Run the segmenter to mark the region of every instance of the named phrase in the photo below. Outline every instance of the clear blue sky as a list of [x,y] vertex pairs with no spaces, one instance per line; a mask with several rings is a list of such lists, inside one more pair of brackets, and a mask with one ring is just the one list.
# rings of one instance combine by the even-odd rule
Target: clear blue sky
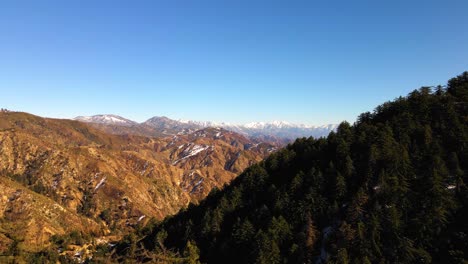
[[0,2],[0,107],[29,112],[42,116],[70,118],[79,115],[114,113],[141,122],[154,115],[165,115],[173,118],[235,122],[283,120],[311,124],[335,123],[344,120],[353,122],[358,114],[421,86],[443,84],[450,78],[468,69],[468,1],[375,1],[252,1],[201,1],[116,1],[27,1],[16,0]]

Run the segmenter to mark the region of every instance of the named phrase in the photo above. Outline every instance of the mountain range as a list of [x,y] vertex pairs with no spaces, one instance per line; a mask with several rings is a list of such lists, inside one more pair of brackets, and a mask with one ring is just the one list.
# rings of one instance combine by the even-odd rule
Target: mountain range
[[[32,252],[44,249],[52,238],[72,232],[94,236],[103,240],[115,239],[144,224],[149,218],[162,219],[177,212],[191,203],[197,203],[214,188],[221,188],[249,166],[258,162],[278,149],[276,145],[248,138],[238,133],[220,128],[204,128],[185,134],[156,137],[149,137],[131,134],[117,135],[97,129],[88,123],[71,120],[44,118],[21,112],[0,111],[0,262],[4,261],[1,255],[17,245],[17,250]],[[136,125],[131,121],[115,116],[94,116],[92,120],[120,128],[131,128]]]
[[131,133],[149,136],[176,135],[187,134],[203,128],[212,127],[218,127],[239,133],[248,137],[283,141],[290,142],[300,137],[315,137],[315,138],[327,136],[330,132],[336,129],[337,125],[333,124],[318,126],[299,124],[294,124],[284,121],[262,122],[253,122],[242,125],[238,125],[222,122],[220,123],[207,121],[175,120],[162,116],[156,116],[151,118],[144,122],[140,123],[115,115],[106,115],[80,116],[73,119],[76,120],[93,124],[97,127],[112,133],[120,134]]

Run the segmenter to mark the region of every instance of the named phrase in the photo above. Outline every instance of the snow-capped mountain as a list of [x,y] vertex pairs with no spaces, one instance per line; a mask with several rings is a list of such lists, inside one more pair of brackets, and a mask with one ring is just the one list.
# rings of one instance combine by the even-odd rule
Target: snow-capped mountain
[[251,137],[262,137],[266,136],[292,140],[299,137],[310,137],[308,136],[318,137],[327,136],[329,133],[337,128],[337,124],[331,124],[319,126],[306,125],[302,124],[294,124],[284,121],[262,122],[254,122],[243,125],[238,125],[222,122],[221,123],[206,121],[180,120],[173,120],[166,117],[154,117],[142,123],[158,129],[164,128],[167,131],[176,130],[178,134],[189,133],[202,128],[211,127],[220,127],[229,130]]
[[128,129],[124,130],[118,130],[114,128],[120,126],[131,127],[138,130],[137,134],[157,135],[180,135],[189,134],[203,128],[214,127],[218,127],[238,133],[248,137],[257,138],[270,138],[270,140],[275,138],[289,141],[301,137],[320,137],[327,136],[329,133],[337,128],[337,124],[329,124],[320,126],[316,126],[300,124],[295,124],[284,121],[262,122],[255,122],[239,125],[222,122],[183,120],[174,120],[164,116],[156,116],[151,118],[144,122],[140,123],[135,122],[116,115],[97,115],[86,117],[81,116],[74,119],[76,120],[103,125],[113,125],[113,133],[131,133]]
[[329,133],[337,128],[337,124],[332,124],[320,126],[316,126],[300,124],[293,124],[288,122],[282,121],[275,121],[271,122],[255,122],[246,124],[242,126],[228,127],[224,127],[227,129],[231,129],[237,132],[246,134],[252,137],[256,137],[269,136],[292,140],[296,138],[303,137],[320,137],[327,136]]
[[187,134],[195,131],[202,128],[207,127],[200,124],[195,123],[191,122],[185,122],[174,120],[164,116],[160,117],[161,116],[155,116],[140,124],[145,126],[150,127],[159,131],[165,134],[171,135],[172,134]]
[[90,123],[104,124],[111,125],[129,126],[138,125],[138,123],[134,121],[127,119],[117,115],[109,114],[102,114],[104,115],[83,116],[79,116],[74,118],[74,120]]
[[245,124],[244,127],[250,129],[256,129],[275,128],[288,128],[292,127],[305,126],[303,125],[295,125],[288,122],[282,121],[274,121],[269,123],[267,122],[253,122]]

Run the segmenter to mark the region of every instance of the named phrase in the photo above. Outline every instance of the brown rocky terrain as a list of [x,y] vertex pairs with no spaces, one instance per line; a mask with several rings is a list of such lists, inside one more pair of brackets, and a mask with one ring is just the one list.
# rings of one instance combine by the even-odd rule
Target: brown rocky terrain
[[223,186],[250,165],[261,160],[276,149],[274,145],[252,141],[239,134],[218,128],[206,128],[190,134],[158,138],[133,135],[118,135],[106,133],[85,123],[69,120],[50,119],[19,112],[0,112],[0,252],[8,249],[14,241],[20,241],[19,248],[35,251],[46,246],[51,236],[76,231],[96,236],[121,235],[153,217],[160,219],[176,212],[191,202],[195,203],[206,196],[212,188]]

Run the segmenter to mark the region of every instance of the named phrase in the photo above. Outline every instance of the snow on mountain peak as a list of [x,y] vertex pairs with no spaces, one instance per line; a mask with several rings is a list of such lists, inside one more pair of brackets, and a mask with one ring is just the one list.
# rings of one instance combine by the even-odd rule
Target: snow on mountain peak
[[244,127],[252,129],[256,129],[275,128],[281,128],[300,127],[305,126],[303,125],[297,125],[290,123],[286,121],[274,121],[270,122],[253,122],[245,124]]
[[[200,129],[211,127],[217,127],[232,131],[243,135],[256,137],[269,136],[292,140],[296,138],[313,136],[314,137],[320,137],[327,136],[329,132],[333,131],[337,128],[337,124],[330,124],[317,126],[301,124],[295,124],[285,121],[257,122],[253,122],[242,125],[238,125],[222,122],[200,121],[188,120],[175,120],[162,116],[155,116],[140,124],[160,131],[164,134],[170,135],[181,134],[187,134],[195,132]],[[93,116],[80,116],[75,118],[75,120],[92,123],[127,126],[139,125],[138,123],[116,115],[95,115]]]
[[107,124],[116,125],[121,125],[128,126],[133,125],[138,123],[135,122],[117,115],[109,114],[105,114],[103,115],[83,116],[79,116],[75,118],[74,119],[74,120],[91,123]]

